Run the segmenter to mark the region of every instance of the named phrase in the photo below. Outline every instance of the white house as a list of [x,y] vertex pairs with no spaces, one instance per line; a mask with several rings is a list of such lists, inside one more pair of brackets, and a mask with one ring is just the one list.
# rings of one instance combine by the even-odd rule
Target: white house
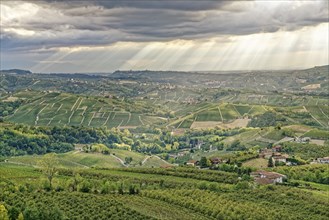
[[318,163],[325,164],[329,164],[329,157],[325,157],[323,158],[319,158],[317,159]]

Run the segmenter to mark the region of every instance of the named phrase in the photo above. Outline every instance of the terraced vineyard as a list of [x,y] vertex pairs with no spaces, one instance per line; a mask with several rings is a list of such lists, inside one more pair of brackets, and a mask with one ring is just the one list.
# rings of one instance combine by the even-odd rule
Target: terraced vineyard
[[[24,123],[39,126],[61,126],[68,125],[75,126],[106,127],[111,128],[115,127],[122,128],[135,128],[139,126],[155,125],[156,126],[172,126],[175,128],[192,129],[202,129],[218,127],[225,128],[246,127],[251,118],[255,117],[269,111],[278,111],[278,114],[284,114],[288,121],[295,123],[303,123],[303,120],[307,118],[291,114],[286,114],[287,110],[296,114],[300,114],[304,112],[309,113],[308,120],[320,127],[328,127],[328,122],[329,118],[328,114],[329,108],[327,105],[312,105],[289,107],[272,107],[267,105],[226,103],[225,102],[213,103],[205,102],[191,105],[187,104],[180,105],[176,102],[168,105],[163,103],[149,108],[150,100],[140,100],[128,101],[110,98],[98,97],[91,97],[64,93],[27,91],[16,93],[13,97],[23,100],[27,102],[13,112],[15,113],[7,118],[14,123]],[[164,114],[173,114],[173,118],[169,120]]]
[[[17,94],[18,98],[31,100],[28,103],[17,109],[13,115],[8,118],[11,121],[18,123],[24,123],[39,126],[62,126],[66,125],[83,126],[100,127],[104,126],[110,128],[114,127],[127,128],[132,128],[143,125],[165,121],[165,118],[161,118],[160,116],[152,116],[150,110],[142,103],[131,104],[123,101],[112,99],[108,99],[93,97],[81,96],[63,93],[35,93],[33,99],[27,91],[26,95],[21,93]],[[144,114],[140,112],[146,112]],[[150,115],[147,114],[148,111]]]

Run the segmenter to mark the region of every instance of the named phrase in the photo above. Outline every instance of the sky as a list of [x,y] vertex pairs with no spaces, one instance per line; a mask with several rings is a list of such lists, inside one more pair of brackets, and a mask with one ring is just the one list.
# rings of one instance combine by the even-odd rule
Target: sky
[[203,71],[252,70],[287,69],[299,69],[328,64],[329,15],[328,0],[318,0],[296,1],[293,0],[257,1],[155,1],[150,0],[120,1],[85,0],[55,1],[46,0],[23,1],[1,0],[0,55],[0,69],[20,68],[39,73],[62,72],[74,73],[79,72],[112,72],[116,70],[154,70]]

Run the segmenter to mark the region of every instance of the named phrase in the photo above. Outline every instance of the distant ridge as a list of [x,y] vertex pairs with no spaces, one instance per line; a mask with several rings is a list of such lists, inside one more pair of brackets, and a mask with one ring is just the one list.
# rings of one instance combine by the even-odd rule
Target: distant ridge
[[3,74],[16,74],[21,75],[32,74],[32,72],[28,70],[16,69],[11,69],[7,70],[0,70],[0,73]]

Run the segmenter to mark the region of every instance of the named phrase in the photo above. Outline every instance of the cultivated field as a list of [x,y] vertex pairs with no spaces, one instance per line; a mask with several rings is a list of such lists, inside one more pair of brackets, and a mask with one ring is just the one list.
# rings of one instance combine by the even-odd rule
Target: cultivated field
[[[136,107],[131,107],[131,104],[122,101],[93,97],[81,96],[63,93],[38,93],[38,95],[28,103],[20,107],[13,115],[9,117],[10,121],[18,123],[25,123],[38,126],[62,126],[67,125],[99,127],[104,126],[110,128],[114,127],[123,128],[133,128],[144,125],[156,123],[161,121],[161,117],[149,116],[147,114],[135,113],[139,109]],[[132,109],[132,112],[131,112],[126,109]]]

